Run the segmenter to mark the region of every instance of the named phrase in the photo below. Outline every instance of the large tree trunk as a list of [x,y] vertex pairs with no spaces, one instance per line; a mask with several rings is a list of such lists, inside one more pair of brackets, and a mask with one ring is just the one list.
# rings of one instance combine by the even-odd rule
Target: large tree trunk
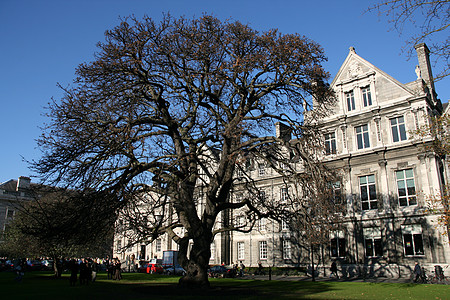
[[194,288],[209,288],[208,273],[207,274],[209,260],[211,255],[210,250],[210,239],[207,237],[201,237],[194,240],[193,246],[190,252],[189,258],[187,257],[187,253],[189,242],[187,239],[182,241],[180,244],[179,258],[179,262],[186,271],[186,275],[179,279],[179,285],[183,287]]

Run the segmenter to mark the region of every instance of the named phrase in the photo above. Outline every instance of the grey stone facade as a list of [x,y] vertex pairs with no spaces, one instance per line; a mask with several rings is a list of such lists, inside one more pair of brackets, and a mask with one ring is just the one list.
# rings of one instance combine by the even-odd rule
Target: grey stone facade
[[[416,260],[430,270],[435,263],[447,268],[450,260],[449,236],[443,235],[443,229],[435,227],[437,216],[427,212],[427,196],[441,194],[447,177],[446,164],[422,146],[427,139],[418,139],[412,132],[427,123],[431,114],[442,114],[442,106],[437,97],[432,79],[427,46],[422,44],[416,47],[419,65],[416,71],[417,80],[403,84],[359,56],[353,46],[331,85],[337,94],[338,102],[331,115],[321,121],[328,153],[323,158],[325,164],[340,171],[343,181],[341,192],[346,200],[347,212],[341,230],[331,234],[330,244],[317,251],[316,267],[321,275],[328,275],[330,262],[336,259],[342,276],[379,276],[394,277],[409,276]],[[217,236],[211,247],[212,251],[211,264],[243,262],[247,266],[256,266],[260,262],[265,266],[292,267],[301,266],[310,267],[310,254],[307,248],[290,243],[291,233],[286,224],[262,219],[250,233],[232,232]],[[281,200],[283,193],[282,179],[274,171],[254,166],[251,175],[268,198]],[[145,258],[162,255],[162,251],[177,246],[163,237],[158,248],[154,242],[144,247],[147,254]],[[143,249],[139,246],[115,254],[123,259],[132,254],[138,254]],[[225,217],[239,223],[239,211]],[[277,127],[277,135],[281,135],[281,127]]]

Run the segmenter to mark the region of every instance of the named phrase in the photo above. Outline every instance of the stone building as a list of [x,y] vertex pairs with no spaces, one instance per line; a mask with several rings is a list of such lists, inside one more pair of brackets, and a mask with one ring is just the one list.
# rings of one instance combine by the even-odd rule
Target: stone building
[[[323,160],[329,167],[339,170],[342,175],[342,186],[336,187],[343,196],[347,212],[340,230],[330,233],[330,242],[318,252],[316,263],[320,273],[327,275],[332,260],[337,260],[343,276],[360,276],[362,271],[370,276],[385,276],[390,277],[409,276],[416,260],[429,269],[434,265],[448,266],[450,259],[449,237],[443,234],[443,229],[435,227],[437,216],[427,212],[427,196],[442,194],[448,173],[446,164],[423,146],[432,138],[419,138],[411,133],[427,123],[430,116],[442,114],[443,108],[434,88],[429,57],[429,51],[425,43],[416,46],[419,64],[415,71],[417,79],[404,85],[364,59],[351,47],[348,55],[331,84],[336,93],[338,101],[333,111],[321,124],[324,133],[325,151]],[[228,232],[217,236],[211,246],[211,264],[243,262],[247,266],[256,266],[260,262],[265,266],[292,267],[310,265],[310,253],[304,248],[296,246],[291,240],[292,233],[287,223],[261,219],[250,233]],[[262,164],[253,167],[250,174],[266,196],[282,201],[288,192],[279,175]],[[121,236],[116,236],[115,255],[123,258],[135,254],[142,259],[161,258],[163,250],[177,250],[175,245],[164,236],[148,245],[139,245],[125,251],[119,248]],[[229,218],[236,222],[244,222],[243,217],[237,212]],[[277,134],[283,133],[278,123]],[[240,197],[237,193],[231,197]]]
[[3,234],[7,227],[9,223],[12,219],[17,211],[19,206],[25,201],[30,201],[34,199],[33,193],[31,191],[30,187],[31,183],[31,179],[27,177],[21,176],[18,180],[12,179],[0,184],[0,228],[1,232],[0,239],[0,243],[3,239]]

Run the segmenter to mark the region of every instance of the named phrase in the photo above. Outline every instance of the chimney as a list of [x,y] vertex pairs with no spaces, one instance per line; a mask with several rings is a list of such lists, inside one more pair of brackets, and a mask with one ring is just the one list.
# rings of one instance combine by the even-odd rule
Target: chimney
[[284,140],[285,141],[290,141],[291,139],[291,128],[288,126],[280,122],[276,122],[278,123],[275,123],[276,135],[276,137]]
[[19,191],[19,189],[29,189],[31,181],[30,177],[20,176],[18,180],[16,190]]
[[427,86],[429,90],[433,103],[437,103],[437,95],[435,91],[434,83],[433,79],[432,72],[429,55],[430,51],[425,43],[419,43],[415,47],[417,54],[419,64],[417,73],[418,77],[423,79]]

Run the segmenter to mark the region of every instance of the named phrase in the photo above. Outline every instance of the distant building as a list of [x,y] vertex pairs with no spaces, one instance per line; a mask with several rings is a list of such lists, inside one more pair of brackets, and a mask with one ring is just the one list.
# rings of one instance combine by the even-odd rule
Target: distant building
[[18,180],[12,179],[1,184],[0,185],[0,228],[1,232],[0,239],[0,243],[3,239],[3,235],[9,223],[12,219],[17,211],[19,206],[24,202],[33,200],[34,198],[33,194],[31,190],[31,179],[27,177],[21,176]]
[[[409,276],[416,260],[429,268],[437,264],[447,267],[450,261],[450,250],[448,236],[443,234],[445,230],[436,227],[437,216],[427,212],[427,196],[432,195],[441,195],[449,178],[447,163],[422,146],[432,138],[419,139],[411,132],[428,123],[430,116],[443,114],[443,107],[437,96],[432,78],[429,51],[425,43],[416,46],[419,64],[415,71],[416,80],[403,84],[358,55],[353,46],[330,86],[336,91],[338,101],[332,113],[321,122],[324,133],[325,148],[323,161],[330,167],[341,171],[343,186],[336,187],[346,203],[347,212],[340,231],[330,233],[330,242],[320,250],[316,261],[320,274],[327,273],[332,260],[337,260],[344,277],[361,276],[363,271],[367,276],[384,276],[388,277]],[[261,219],[250,233],[228,232],[217,236],[211,246],[211,264],[243,262],[247,266],[256,266],[260,262],[265,266],[291,267],[296,266],[307,266],[311,263],[308,247],[300,247],[291,242],[291,230],[286,222]],[[282,202],[289,192],[276,172],[261,164],[252,167],[249,174],[266,197]],[[143,244],[124,250],[120,247],[126,244],[121,236],[117,235],[114,250],[117,256],[124,258],[133,254],[142,259],[148,259],[155,256],[161,259],[163,250],[177,250],[176,245],[165,236],[147,245]],[[244,222],[244,216],[234,212],[230,215],[221,217],[237,223]],[[283,124],[277,124],[277,135],[283,137]],[[240,194],[234,193],[231,198],[238,198]]]

